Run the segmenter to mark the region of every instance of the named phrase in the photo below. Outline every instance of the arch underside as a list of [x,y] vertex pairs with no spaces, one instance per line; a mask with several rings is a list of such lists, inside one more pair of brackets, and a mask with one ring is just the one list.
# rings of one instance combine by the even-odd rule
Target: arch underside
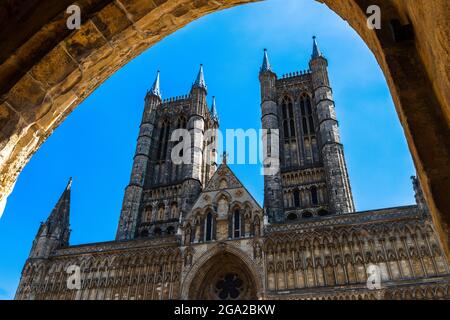
[[[88,95],[125,64],[151,46],[188,23],[204,15],[253,0],[208,1],[176,0],[149,1],[139,0],[103,0],[77,1],[84,16],[80,30],[67,30],[65,9],[76,1],[66,0],[32,0],[28,1],[12,0],[0,6],[0,15],[5,18],[0,23],[2,49],[0,53],[0,203],[4,204],[19,174],[32,155],[53,131]],[[364,0],[319,0],[347,21],[358,33],[375,55],[385,75],[435,223],[446,254],[449,259],[450,205],[450,143],[449,137],[450,117],[450,96],[446,57],[449,49],[447,0],[410,1],[406,0],[374,0],[370,4],[380,5],[382,12],[382,29],[374,31],[367,28],[365,12],[369,4]]]
[[[264,289],[263,283],[262,268],[259,263],[250,258],[247,254],[233,244],[228,244],[225,242],[219,242],[210,248],[198,258],[194,264],[187,269],[182,281],[182,286],[181,299],[204,299],[219,300],[223,299],[230,300],[235,300],[258,299],[263,295]],[[219,296],[221,289],[216,287],[218,282],[225,279],[226,275],[234,275],[242,281],[242,285],[236,287],[240,287],[238,296],[231,296],[231,294],[224,296]]]

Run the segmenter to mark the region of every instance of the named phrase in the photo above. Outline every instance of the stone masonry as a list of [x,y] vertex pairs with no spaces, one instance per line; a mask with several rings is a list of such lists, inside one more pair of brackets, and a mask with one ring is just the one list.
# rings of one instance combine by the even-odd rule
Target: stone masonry
[[[228,166],[226,154],[220,167],[206,161],[208,155],[217,156],[215,146],[200,138],[207,129],[217,130],[219,126],[215,100],[210,108],[206,102],[207,88],[202,65],[189,95],[162,100],[159,88],[159,73],[145,98],[143,115],[129,184],[126,189],[115,241],[72,246],[69,243],[70,181],[46,222],[40,226],[24,268],[15,299],[107,299],[218,299],[227,300],[250,299],[450,299],[450,270],[419,180],[413,177],[416,205],[359,212],[355,210],[326,67],[327,62],[314,39],[309,70],[291,73],[279,78],[271,68],[266,50],[260,71],[262,127],[269,130],[268,137],[279,139],[279,150],[267,150],[280,164],[279,170],[264,179],[264,207],[260,206]],[[173,161],[172,152],[177,142],[169,138],[176,128],[186,128],[192,140],[187,157],[192,161],[180,164]],[[67,286],[71,267],[80,270],[77,287]],[[373,288],[368,281],[370,270],[376,270],[377,286]]]

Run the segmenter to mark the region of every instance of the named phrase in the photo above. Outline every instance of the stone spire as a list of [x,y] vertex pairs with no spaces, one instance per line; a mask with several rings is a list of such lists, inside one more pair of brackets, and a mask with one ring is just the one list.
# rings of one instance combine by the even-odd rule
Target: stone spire
[[200,68],[196,79],[193,85],[193,88],[202,88],[205,90],[207,90],[207,86],[204,78],[203,65],[204,64],[200,64]]
[[423,192],[419,179],[415,176],[411,176],[411,178],[415,194],[415,198],[417,206],[425,213],[429,213],[428,208]]
[[216,100],[214,95],[212,98],[211,114],[213,118],[213,119],[217,121],[218,120],[218,116],[216,108]]
[[271,71],[271,67],[269,61],[267,50],[268,49],[264,49],[264,53],[262,65],[260,71],[260,72],[264,72]]
[[311,59],[315,59],[319,57],[323,57],[323,56],[319,48],[316,40],[316,36],[313,36],[313,52],[311,58]]
[[158,69],[157,74],[151,89],[150,92],[151,94],[156,96],[160,98],[161,100],[160,83],[160,72]]
[[70,201],[72,178],[70,178],[66,187],[55,206],[50,215],[45,223],[48,227],[48,232],[53,233],[58,227],[61,228],[61,231],[65,231],[69,228]]
[[72,179],[71,177],[64,191],[46,221],[42,223],[35,238],[30,254],[29,258],[46,258],[55,250],[69,245],[70,227],[69,221],[70,207],[70,199]]

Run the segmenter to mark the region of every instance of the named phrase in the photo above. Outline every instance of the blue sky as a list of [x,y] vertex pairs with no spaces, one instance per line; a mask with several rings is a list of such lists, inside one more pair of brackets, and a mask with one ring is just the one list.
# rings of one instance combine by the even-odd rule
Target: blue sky
[[[203,17],[171,35],[133,60],[111,77],[79,106],[42,146],[21,173],[0,222],[0,299],[13,298],[23,265],[27,257],[40,222],[45,220],[62,192],[69,177],[73,176],[71,216],[71,244],[112,240],[115,235],[124,189],[128,182],[143,105],[144,95],[153,82],[156,70],[161,70],[161,87],[164,98],[188,93],[196,75],[200,62],[204,64],[209,104],[212,96],[216,96],[221,128],[260,128],[258,71],[261,63],[263,48],[268,48],[272,67],[279,77],[285,73],[307,69],[312,47],[312,36],[317,35],[320,48],[329,61],[329,71],[355,203],[358,211],[411,204],[415,203],[409,177],[416,172],[384,77],[372,53],[352,28],[324,5],[311,0],[271,0],[233,8]],[[263,179],[258,165],[233,165],[232,169],[261,204],[263,196]]]

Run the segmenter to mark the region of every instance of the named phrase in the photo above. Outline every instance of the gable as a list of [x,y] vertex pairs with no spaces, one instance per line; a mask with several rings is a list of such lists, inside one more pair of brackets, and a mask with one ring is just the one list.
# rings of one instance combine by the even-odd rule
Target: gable
[[204,190],[205,192],[212,191],[228,189],[237,188],[241,188],[245,187],[242,184],[229,167],[225,164],[221,164],[217,170],[208,182]]
[[222,200],[220,199],[225,199],[228,206],[239,204],[243,207],[248,207],[253,209],[251,210],[262,210],[261,207],[232,171],[226,164],[222,164],[213,175],[197,199],[186,217],[187,221],[193,214],[200,211],[202,212],[209,208],[215,212],[221,211],[220,208]]

